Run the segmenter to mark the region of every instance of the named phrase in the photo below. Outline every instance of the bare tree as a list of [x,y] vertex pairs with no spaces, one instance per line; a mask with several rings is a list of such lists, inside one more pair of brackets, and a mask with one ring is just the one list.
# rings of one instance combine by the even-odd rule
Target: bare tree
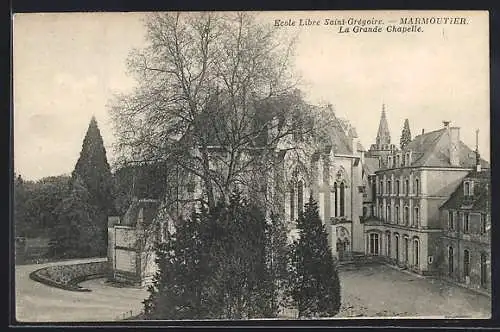
[[110,109],[117,136],[116,147],[122,163],[150,163],[166,161],[175,166],[174,170],[196,179],[201,185],[200,191],[205,202],[211,209],[215,204],[216,198],[227,199],[233,187],[247,187],[269,171],[277,160],[277,150],[296,149],[299,145],[292,142],[306,142],[315,130],[315,118],[296,89],[297,79],[291,70],[292,66],[294,39],[288,40],[278,35],[278,30],[260,23],[250,13],[155,13],[146,18],[148,46],[144,49],[134,51],[129,59],[128,68],[137,77],[138,86],[132,94],[117,96]]

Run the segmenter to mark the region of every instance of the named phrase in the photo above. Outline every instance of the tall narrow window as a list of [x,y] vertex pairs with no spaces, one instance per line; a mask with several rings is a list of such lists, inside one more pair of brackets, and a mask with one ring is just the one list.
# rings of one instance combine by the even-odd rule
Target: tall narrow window
[[469,182],[464,182],[464,194],[465,196],[469,196],[470,194],[470,186]]
[[369,248],[369,253],[372,255],[378,255],[379,253],[379,235],[375,233],[371,233],[369,237],[370,241]]
[[448,272],[449,276],[452,276],[454,271],[454,252],[453,247],[450,246],[448,249]]
[[409,208],[410,207],[406,206],[404,208],[404,224],[407,225],[409,224]]
[[290,217],[293,222],[295,219],[295,191],[293,186],[291,186],[290,193]]
[[487,257],[485,253],[481,253],[480,262],[480,270],[481,282],[481,286],[484,288],[486,288],[487,282]]
[[391,182],[389,179],[387,182],[387,192],[389,195],[393,193],[392,192]]
[[409,193],[409,181],[407,178],[405,181],[405,186],[404,184],[405,188],[404,189],[405,195],[408,195]]
[[399,210],[399,206],[395,206],[395,221],[398,225],[400,221],[400,217],[399,215],[400,211]]
[[481,225],[480,228],[481,234],[485,234],[487,230],[486,215],[486,214],[481,213],[480,218]]
[[464,254],[463,261],[464,268],[463,273],[464,271],[464,277],[466,278],[470,276],[470,254],[468,250],[464,250]]
[[383,212],[384,214],[383,206],[384,205],[380,204],[379,211],[379,218],[383,220],[385,219],[384,216]]
[[413,219],[413,225],[414,227],[418,226],[419,218],[419,208],[417,207],[414,208]]
[[454,230],[454,211],[450,210],[448,212],[448,229],[452,231]]
[[463,215],[463,232],[465,233],[469,233],[469,214],[468,212],[464,212]]
[[400,167],[401,166],[400,161],[400,155],[397,155],[396,158],[396,167]]
[[375,198],[376,194],[376,183],[374,180],[372,183],[372,198]]
[[386,239],[387,253],[387,257],[391,257],[391,236],[390,232],[387,232],[386,235]]
[[413,246],[414,262],[414,266],[418,267],[420,262],[419,261],[419,241],[418,239],[414,239]]
[[379,186],[380,190],[380,194],[382,195],[384,194],[383,185],[383,180],[380,180],[380,184]]
[[392,222],[391,207],[388,203],[387,208],[387,222],[390,222],[388,223]]
[[395,194],[398,195],[400,194],[400,181],[398,180],[396,180],[395,185]]
[[342,182],[340,185],[340,216],[345,216],[345,184]]
[[408,263],[409,261],[408,256],[409,258],[409,241],[408,237],[405,237],[404,239],[404,243],[405,253],[404,251],[405,259],[405,263]]
[[419,185],[419,179],[417,178],[415,179],[414,188],[414,193],[415,195],[419,195],[420,190]]
[[399,261],[399,235],[395,234],[395,255],[396,261]]
[[333,203],[334,205],[335,217],[338,217],[338,191],[337,193],[338,188],[337,184],[335,181],[333,189],[334,193],[334,199]]
[[303,211],[304,206],[303,197],[303,190],[304,190],[302,181],[298,181],[297,195],[298,195],[297,203],[298,207],[298,212],[300,215]]

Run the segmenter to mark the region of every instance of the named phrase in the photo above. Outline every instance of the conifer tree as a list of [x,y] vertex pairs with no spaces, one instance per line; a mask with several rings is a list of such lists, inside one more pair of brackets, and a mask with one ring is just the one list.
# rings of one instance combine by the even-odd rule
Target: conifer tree
[[297,223],[300,236],[298,240],[294,242],[290,261],[291,274],[290,279],[289,290],[292,302],[297,309],[299,317],[331,317],[336,315],[340,308],[341,300],[339,279],[334,260],[328,243],[326,231],[319,216],[317,204],[311,197],[309,201],[305,206],[304,212],[300,214]]
[[403,128],[400,140],[400,146],[401,150],[404,150],[406,147],[411,141],[411,134],[410,130],[409,123],[408,119],[405,119]]
[[99,254],[102,255],[106,253],[107,237],[107,216],[114,214],[113,181],[111,171],[107,160],[105,147],[95,117],[92,117],[87,132],[83,141],[81,153],[72,175],[72,181],[79,177],[88,191],[89,195],[89,204],[93,205],[96,209],[97,215],[95,220],[96,238],[103,240],[98,244]]
[[150,296],[144,301],[146,318],[153,319],[237,319],[275,317],[277,313],[275,285],[268,258],[270,232],[264,215],[259,209],[243,200],[238,192],[230,197],[229,203],[221,202],[208,212],[193,213],[190,219],[179,222],[174,234],[170,234],[167,242],[158,246],[157,253],[158,272],[155,277],[153,286],[149,288]]
[[57,217],[56,225],[54,233],[54,237],[55,243],[51,249],[53,257],[69,258],[80,257],[93,257],[100,254],[98,245],[103,241],[96,230],[95,220],[97,212],[95,206],[90,203],[90,194],[81,179],[77,176],[73,182],[71,191],[68,197],[64,199],[56,208],[54,213]]

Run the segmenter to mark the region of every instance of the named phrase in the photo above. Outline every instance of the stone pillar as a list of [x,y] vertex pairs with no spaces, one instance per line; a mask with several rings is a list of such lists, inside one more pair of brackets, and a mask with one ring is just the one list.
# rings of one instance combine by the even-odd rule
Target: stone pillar
[[115,237],[114,226],[120,224],[120,218],[116,216],[112,216],[108,217],[108,229],[107,227],[108,235],[108,242],[107,253],[108,265],[111,272],[114,272],[115,264],[114,260],[115,252]]

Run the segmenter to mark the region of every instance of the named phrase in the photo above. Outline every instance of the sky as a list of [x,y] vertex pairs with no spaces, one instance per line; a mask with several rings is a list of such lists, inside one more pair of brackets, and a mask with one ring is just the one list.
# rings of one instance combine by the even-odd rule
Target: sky
[[[392,142],[398,146],[404,119],[408,118],[413,136],[441,128],[443,120],[451,121],[451,125],[460,127],[460,138],[471,148],[475,147],[476,139],[475,130],[479,129],[479,150],[483,158],[490,161],[489,108],[488,12],[338,12],[266,12],[258,17],[264,22],[274,23],[276,19],[287,20],[312,19],[322,22],[326,19],[383,19],[385,26],[409,16],[466,17],[466,25],[423,25],[423,33],[404,33],[390,32],[338,33],[339,26],[311,26],[275,27],[285,34],[298,35],[294,62],[296,70],[303,80],[301,87],[310,103],[333,105],[337,116],[347,118],[356,129],[362,145],[367,148],[374,143],[383,103],[385,105]],[[114,156],[112,146],[114,138],[107,106],[114,93],[130,92],[136,82],[127,73],[126,60],[131,49],[145,46],[144,13],[46,13],[42,14],[16,14],[13,20],[14,170],[26,179],[36,180],[46,176],[69,174],[73,169],[78,158],[85,133],[92,115],[96,117],[107,150],[108,160],[113,164]]]

